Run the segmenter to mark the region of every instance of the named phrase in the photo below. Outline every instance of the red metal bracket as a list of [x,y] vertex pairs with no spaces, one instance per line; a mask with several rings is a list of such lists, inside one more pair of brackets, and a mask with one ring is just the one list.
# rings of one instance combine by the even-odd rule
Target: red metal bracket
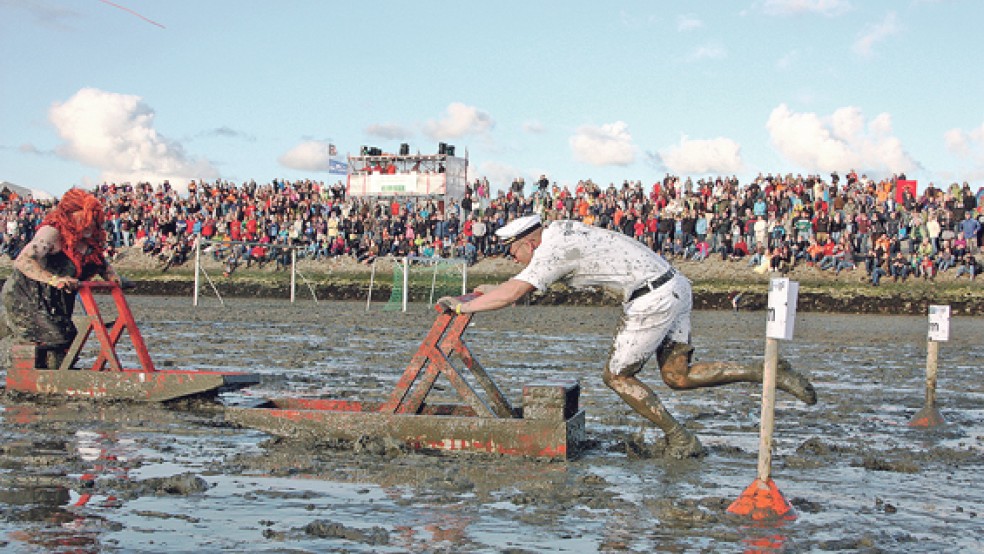
[[[125,329],[128,333],[140,364],[140,369],[147,372],[156,371],[147,349],[146,345],[120,287],[110,282],[81,282],[78,294],[86,313],[86,324],[79,331],[59,369],[64,370],[72,367],[90,335],[94,334],[99,343],[100,352],[91,368],[94,371],[104,371],[108,363],[110,371],[123,371],[116,349]],[[109,291],[113,299],[117,312],[117,319],[112,325],[112,330],[108,329],[94,296],[94,291]]]
[[[427,397],[431,392],[438,377],[444,375],[467,404],[481,417],[514,418],[517,414],[501,391],[470,351],[462,337],[474,314],[459,314],[444,311],[439,305],[435,309],[440,313],[398,382],[395,391],[379,408],[380,413],[414,414],[421,413]],[[472,374],[486,394],[486,399],[482,399],[451,362],[450,355],[458,357]],[[457,297],[462,303],[478,297],[479,293]]]

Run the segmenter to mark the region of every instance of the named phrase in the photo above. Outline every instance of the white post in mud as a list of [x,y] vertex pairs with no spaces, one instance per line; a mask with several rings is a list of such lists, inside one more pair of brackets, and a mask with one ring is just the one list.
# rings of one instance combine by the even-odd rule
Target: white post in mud
[[776,377],[778,362],[778,339],[767,337],[766,341],[760,423],[760,434],[757,475],[759,480],[766,482],[771,478],[771,461],[772,437],[774,429],[774,412],[776,393]]
[[791,506],[785,499],[771,478],[772,443],[778,362],[779,340],[792,340],[798,291],[798,283],[785,278],[772,278],[769,286],[763,380],[759,450],[757,477],[728,508],[727,512],[750,517],[757,521],[768,519],[794,519],[795,515]]
[[939,342],[929,339],[927,346],[926,383],[925,406],[935,406],[936,402],[936,389],[938,368]]
[[403,257],[403,279],[402,310],[404,313],[407,311],[409,291],[409,281],[408,277],[409,273],[409,257]]
[[366,311],[369,311],[371,302],[373,286],[374,286],[374,280],[376,269],[376,264],[375,259],[372,264],[368,294],[367,293]]
[[193,306],[198,307],[198,302],[200,281],[199,280],[199,275],[201,268],[200,262],[201,240],[196,240],[195,243],[194,280],[193,288]]
[[295,302],[296,276],[296,249],[291,248],[291,267],[290,290],[290,302],[293,303]]
[[774,413],[776,393],[776,378],[779,354],[779,340],[791,340],[793,335],[798,288],[798,283],[785,278],[775,278],[770,281],[768,300],[768,310],[766,330],[766,344],[764,364],[759,453],[758,476],[761,481],[768,481],[771,475],[771,458],[772,438],[774,427]]
[[434,296],[436,285],[436,279],[438,264],[434,263],[432,267],[432,280],[430,290],[429,305],[434,305]]
[[909,426],[932,428],[946,423],[936,405],[936,393],[940,342],[946,342],[949,336],[950,305],[930,305],[929,310],[929,327],[927,345],[926,378],[925,405],[909,422]]

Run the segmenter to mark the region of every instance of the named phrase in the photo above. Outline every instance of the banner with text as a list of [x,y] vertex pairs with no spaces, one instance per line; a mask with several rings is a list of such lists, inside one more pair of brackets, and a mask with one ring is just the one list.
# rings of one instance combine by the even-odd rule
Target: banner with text
[[415,196],[444,195],[446,191],[446,175],[442,173],[409,173],[405,174],[350,174],[348,181],[348,196]]

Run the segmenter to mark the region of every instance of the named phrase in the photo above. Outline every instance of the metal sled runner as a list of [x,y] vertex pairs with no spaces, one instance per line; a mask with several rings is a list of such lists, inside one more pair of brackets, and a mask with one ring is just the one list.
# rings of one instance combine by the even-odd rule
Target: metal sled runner
[[[514,408],[461,339],[473,315],[441,312],[399,380],[395,390],[386,401],[377,403],[323,399],[274,399],[256,407],[226,409],[227,418],[237,423],[283,436],[355,441],[365,437],[395,440],[413,449],[477,452],[566,459],[574,454],[584,439],[584,411],[578,407],[580,388],[576,382],[527,385],[523,391],[523,408]],[[465,404],[430,404],[426,401],[440,375],[446,377]],[[458,357],[471,374],[485,396],[480,395],[451,363],[450,356]]]
[[[257,375],[234,372],[156,369],[120,287],[110,282],[82,282],[78,291],[85,312],[84,325],[79,326],[78,334],[58,367],[48,369],[45,361],[46,349],[34,344],[14,344],[11,348],[11,366],[7,372],[7,389],[30,394],[146,401],[166,401],[190,396],[211,394],[259,383]],[[115,303],[118,318],[109,329],[104,321],[94,295],[96,291],[109,292]],[[126,330],[140,365],[137,369],[123,368],[115,348],[123,336]],[[99,343],[99,352],[92,366],[84,369],[73,369],[86,342],[93,334]]]

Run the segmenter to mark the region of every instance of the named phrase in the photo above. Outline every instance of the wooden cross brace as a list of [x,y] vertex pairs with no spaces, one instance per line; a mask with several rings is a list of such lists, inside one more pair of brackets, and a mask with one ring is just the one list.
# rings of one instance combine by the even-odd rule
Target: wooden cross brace
[[[90,336],[94,334],[99,343],[100,352],[91,368],[92,371],[123,371],[116,350],[116,346],[121,338],[125,329],[128,333],[140,363],[140,369],[147,372],[154,372],[155,368],[142,337],[120,287],[114,283],[85,281],[80,283],[78,293],[86,314],[79,318],[85,323],[79,327],[77,336],[69,348],[59,370],[70,369],[77,360],[82,348]],[[108,329],[94,296],[95,291],[110,291],[117,310],[117,319],[112,324],[112,328]]]
[[[469,350],[462,337],[473,315],[447,312],[437,305],[439,315],[399,380],[394,392],[379,409],[380,413],[419,414],[438,377],[444,375],[462,398],[479,417],[502,418],[517,418],[517,413],[489,375]],[[458,357],[470,371],[486,394],[486,399],[481,398],[448,359],[452,354]],[[473,294],[458,298],[462,301],[467,301],[477,296]]]

